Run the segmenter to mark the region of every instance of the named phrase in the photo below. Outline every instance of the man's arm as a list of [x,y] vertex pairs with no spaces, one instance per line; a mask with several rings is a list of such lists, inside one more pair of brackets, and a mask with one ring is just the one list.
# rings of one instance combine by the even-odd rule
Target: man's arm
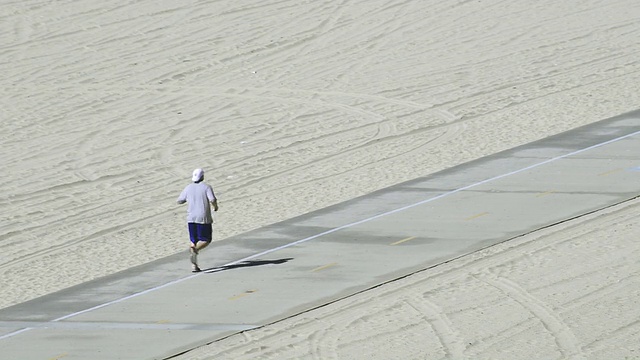
[[186,187],[181,193],[179,196],[177,200],[177,204],[182,204],[186,203]]
[[208,198],[210,203],[214,210],[214,211],[218,211],[218,208],[217,199],[215,195],[211,186],[208,186],[207,189],[207,198]]

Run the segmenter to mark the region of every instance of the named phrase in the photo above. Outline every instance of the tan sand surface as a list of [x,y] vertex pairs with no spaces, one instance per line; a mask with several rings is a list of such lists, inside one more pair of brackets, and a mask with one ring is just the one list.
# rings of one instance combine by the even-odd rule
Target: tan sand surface
[[[363,194],[638,108],[640,101],[640,3],[634,0],[534,1],[405,1],[383,0],[254,1],[242,0],[195,1],[0,1],[0,164],[0,304],[1,308],[184,250],[187,270],[184,209],[174,203],[194,167],[204,167],[221,201],[214,232],[217,240],[334,204]],[[554,299],[548,291],[573,292],[574,280],[544,279],[545,269],[521,271],[511,276],[477,268],[457,271],[461,280],[446,291],[458,294],[443,303],[446,293],[434,292],[442,298],[419,302],[438,283],[412,278],[396,285],[408,300],[391,299],[384,288],[364,302],[356,298],[343,306],[374,306],[389,322],[399,326],[388,330],[400,344],[414,336],[426,343],[439,340],[411,328],[416,326],[439,335],[442,355],[475,354],[507,358],[486,334],[473,328],[498,324],[506,328],[481,329],[524,344],[520,353],[549,351],[567,356],[592,347],[591,355],[637,333],[637,313],[626,313],[629,299],[601,297],[594,301],[593,324],[578,324],[573,311],[592,300],[574,303],[569,293]],[[612,251],[598,274],[589,273],[589,262],[565,260],[582,286],[600,288],[603,278],[617,278],[616,263],[625,263],[624,252]],[[608,340],[592,339],[598,330],[618,326],[609,315],[611,305],[636,322]],[[506,263],[495,260],[492,249],[486,254],[489,267],[520,267],[532,254],[505,249]],[[630,248],[625,254],[638,253],[633,231],[626,237],[593,238],[606,249]],[[402,320],[407,301],[431,319],[436,331],[413,316]],[[491,322],[468,310],[470,297],[497,321]],[[549,248],[558,251],[572,242],[559,230]],[[314,346],[321,337],[309,323],[308,335],[298,339]],[[419,276],[448,279],[440,269]],[[451,313],[472,319],[461,329],[461,319],[450,319]],[[336,317],[352,315],[335,303]],[[363,332],[345,342],[352,344],[369,335]],[[637,297],[637,278],[631,277],[628,282]],[[317,346],[330,352],[317,358],[331,358],[334,347]],[[409,353],[395,358],[422,357],[423,353]],[[552,312],[568,301],[570,309]],[[637,272],[637,261],[626,271]],[[545,347],[550,338],[557,347]],[[473,347],[466,340],[483,343]],[[574,333],[583,328],[588,335]]]

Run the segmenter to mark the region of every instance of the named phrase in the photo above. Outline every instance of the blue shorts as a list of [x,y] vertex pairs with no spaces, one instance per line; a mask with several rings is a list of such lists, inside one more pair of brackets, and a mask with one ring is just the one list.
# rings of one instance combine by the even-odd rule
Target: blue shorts
[[191,242],[195,245],[198,241],[211,242],[212,238],[212,224],[188,223],[188,228]]

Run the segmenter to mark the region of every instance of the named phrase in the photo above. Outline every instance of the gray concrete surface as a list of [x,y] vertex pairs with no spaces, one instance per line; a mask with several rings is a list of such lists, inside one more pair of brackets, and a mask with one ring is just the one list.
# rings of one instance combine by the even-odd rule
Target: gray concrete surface
[[238,332],[261,326],[363,291],[380,284],[551,225],[635,198],[640,194],[640,111],[636,111],[395,186],[337,205],[214,243],[200,257],[204,273],[190,274],[187,253],[182,253],[20,304],[0,310],[0,356],[5,359],[163,359]]

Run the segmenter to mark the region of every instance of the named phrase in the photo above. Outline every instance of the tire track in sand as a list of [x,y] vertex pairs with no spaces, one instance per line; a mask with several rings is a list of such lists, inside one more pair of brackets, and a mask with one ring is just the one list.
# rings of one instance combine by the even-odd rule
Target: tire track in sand
[[448,358],[457,359],[465,359],[469,358],[465,354],[466,347],[458,332],[453,324],[442,309],[434,303],[428,300],[423,296],[415,295],[404,299],[405,303],[420,313],[423,317],[430,325],[439,339]]
[[574,334],[571,330],[556,313],[555,311],[542,301],[533,296],[515,282],[503,277],[499,277],[490,271],[486,269],[479,274],[473,275],[476,279],[489,285],[497,289],[513,300],[521,305],[542,322],[542,324],[554,338],[563,359],[584,359],[585,356]]

